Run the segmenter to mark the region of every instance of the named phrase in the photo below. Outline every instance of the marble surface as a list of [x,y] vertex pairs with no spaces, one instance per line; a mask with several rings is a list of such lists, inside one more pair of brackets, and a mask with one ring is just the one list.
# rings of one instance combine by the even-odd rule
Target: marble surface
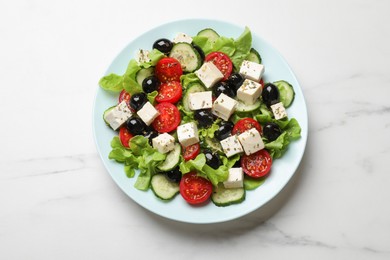
[[[2,121],[0,132],[0,259],[138,259],[157,255],[162,259],[260,259],[298,259],[390,259],[390,164],[390,78],[388,61],[390,57],[390,2],[385,0],[329,1],[211,1],[199,0],[183,6],[176,1],[73,1],[18,0],[0,2],[0,76],[0,114]],[[110,178],[98,156],[92,136],[92,105],[98,81],[113,58],[129,41],[144,31],[166,22],[186,18],[212,18],[248,26],[279,50],[292,67],[303,89],[309,112],[309,136],[306,152],[297,173],[280,194],[262,208],[246,216],[230,222],[211,225],[191,225],[167,220],[145,210],[126,196]]]

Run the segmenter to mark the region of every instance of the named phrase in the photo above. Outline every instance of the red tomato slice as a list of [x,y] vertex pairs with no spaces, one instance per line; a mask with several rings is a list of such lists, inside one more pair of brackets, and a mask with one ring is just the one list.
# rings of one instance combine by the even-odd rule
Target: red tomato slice
[[160,115],[156,117],[152,124],[154,128],[157,132],[162,133],[170,132],[176,129],[178,125],[179,125],[181,120],[180,113],[177,107],[174,105],[170,103],[166,102],[161,102],[163,103],[160,103],[155,106],[156,110],[160,113]]
[[129,108],[130,106],[129,104],[131,96],[128,92],[125,91],[127,90],[123,90],[120,92],[119,99],[119,103],[122,103],[120,102],[125,101],[127,104]]
[[127,130],[126,126],[122,126],[119,131],[119,137],[121,142],[123,146],[129,148],[129,143],[130,139],[134,136]]
[[179,61],[173,58],[167,57],[160,59],[157,63],[155,69],[155,73],[157,77],[161,83],[172,81],[180,81],[180,77],[183,73],[181,65]]
[[212,183],[208,180],[204,178],[197,175],[196,172],[191,172],[182,176],[180,183],[180,193],[187,202],[191,204],[199,204],[204,202],[208,200],[211,196],[213,187]]
[[200,152],[200,144],[198,143],[191,145],[184,148],[183,146],[183,157],[185,160],[186,161],[191,160],[196,158],[196,157]]
[[221,52],[212,52],[205,57],[205,61],[207,62],[211,61],[222,73],[224,76],[223,80],[227,80],[231,73],[233,68],[232,62],[230,58],[225,54]]
[[155,100],[160,103],[163,102],[175,103],[179,101],[182,95],[182,87],[179,81],[169,81],[171,82],[162,83],[159,87],[158,91],[158,95],[156,96]]
[[251,155],[243,155],[241,158],[241,166],[245,174],[249,176],[254,178],[258,178],[263,177],[268,174],[271,168],[272,163],[272,159],[268,152],[264,149],[261,150]]
[[232,130],[232,134],[234,135],[236,134],[238,135],[252,128],[256,128],[256,130],[258,130],[260,134],[262,133],[262,129],[260,124],[255,120],[252,118],[244,118],[237,121]]

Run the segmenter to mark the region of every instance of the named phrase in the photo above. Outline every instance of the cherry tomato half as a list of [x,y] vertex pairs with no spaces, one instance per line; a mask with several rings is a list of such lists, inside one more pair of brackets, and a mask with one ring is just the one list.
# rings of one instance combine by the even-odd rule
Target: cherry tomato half
[[225,53],[219,52],[212,52],[206,56],[205,61],[207,62],[211,61],[222,73],[224,76],[223,80],[227,80],[231,73],[233,68],[232,62],[230,58]]
[[183,73],[180,62],[174,58],[167,57],[160,59],[157,63],[155,69],[155,73],[157,77],[161,83],[172,81],[180,81],[180,77]]
[[208,180],[202,177],[198,176],[196,172],[189,172],[191,173],[184,174],[180,182],[180,193],[186,202],[190,204],[199,204],[204,202],[208,200],[211,196],[213,187],[212,183]]
[[236,122],[236,123],[233,128],[232,133],[233,135],[237,134],[238,135],[246,131],[247,130],[254,128],[259,131],[260,135],[262,133],[262,129],[260,124],[259,123],[259,122],[252,118],[243,118]]
[[119,132],[119,137],[121,142],[124,147],[129,148],[129,142],[130,140],[133,136],[128,130],[126,126],[121,126]]
[[155,108],[160,114],[156,118],[153,122],[152,125],[157,132],[162,133],[170,132],[176,129],[178,125],[179,125],[181,120],[180,113],[177,107],[173,104],[167,102],[163,102],[156,105]]
[[254,178],[258,178],[266,176],[269,172],[271,168],[272,163],[272,159],[268,152],[264,149],[261,150],[251,155],[246,155],[244,154],[241,158],[241,166],[245,174],[249,176]]
[[160,103],[163,102],[175,103],[179,101],[182,95],[182,87],[179,81],[171,81],[170,82],[162,83],[159,87],[158,91],[158,95],[156,96],[155,100]]
[[122,103],[120,102],[125,101],[129,108],[131,106],[129,105],[131,96],[128,92],[125,91],[127,90],[122,90],[119,95],[119,103]]
[[195,143],[195,144],[185,147],[185,149],[183,146],[183,157],[185,161],[191,160],[196,158],[196,157],[200,152],[200,145],[199,143]]

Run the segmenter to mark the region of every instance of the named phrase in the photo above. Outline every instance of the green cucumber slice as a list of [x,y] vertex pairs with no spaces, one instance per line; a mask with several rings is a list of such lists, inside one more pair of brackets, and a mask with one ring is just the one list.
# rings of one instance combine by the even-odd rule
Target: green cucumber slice
[[248,105],[240,101],[237,102],[236,108],[235,108],[237,112],[249,112],[253,111],[257,109],[261,106],[261,104],[260,100],[259,100],[254,103],[255,104]]
[[246,57],[246,61],[247,60],[261,64],[262,60],[260,54],[253,48],[251,48],[250,51],[249,55]]
[[215,189],[211,197],[212,202],[217,206],[222,207],[228,206],[233,204],[237,204],[240,203],[245,200],[245,189],[243,188],[232,188],[226,189],[221,182]]
[[170,200],[174,198],[179,192],[179,184],[174,182],[169,181],[166,177],[165,174],[157,174],[152,177],[151,182],[151,188],[154,194],[159,198],[163,200]]
[[143,80],[148,77],[154,75],[154,68],[152,67],[148,67],[150,68],[140,68],[142,69],[138,71],[136,75],[136,80],[138,84],[142,85]]
[[165,161],[158,165],[157,168],[161,171],[169,171],[173,169],[179,164],[181,152],[181,148],[180,144],[176,143],[174,149],[167,154]]
[[285,108],[289,107],[292,103],[294,99],[295,95],[295,92],[292,85],[286,81],[282,80],[278,81],[272,83],[275,85],[276,85],[279,91],[280,95],[280,100]]
[[169,56],[178,60],[180,63],[184,72],[192,72],[196,70],[201,67],[202,63],[202,60],[198,52],[191,44],[183,42],[180,42],[175,44],[172,49]]
[[210,28],[205,28],[207,29],[204,29],[200,31],[199,31],[197,35],[199,36],[203,36],[208,38],[212,43],[216,43],[215,42],[220,36],[216,31]]

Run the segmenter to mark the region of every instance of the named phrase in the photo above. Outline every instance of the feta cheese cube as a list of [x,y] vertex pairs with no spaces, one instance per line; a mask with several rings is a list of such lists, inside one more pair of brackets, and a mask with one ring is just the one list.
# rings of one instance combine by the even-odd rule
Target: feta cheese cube
[[167,133],[163,133],[152,139],[152,142],[153,148],[157,149],[158,151],[159,152],[164,154],[174,149],[175,144],[175,140],[174,137]]
[[108,123],[113,130],[117,130],[122,124],[126,122],[126,120],[132,116],[132,113],[127,105],[125,101],[123,101],[120,103],[114,108],[107,112],[104,116],[105,121]]
[[189,96],[189,108],[192,110],[207,109],[212,107],[212,91],[205,91],[203,92],[198,92],[190,93]]
[[178,126],[177,131],[178,140],[183,147],[186,147],[199,142],[198,130],[196,124],[193,122],[189,122],[191,123],[188,123]]
[[264,72],[264,65],[253,62],[246,60],[244,60],[241,65],[239,73],[244,77],[251,80],[259,82]]
[[243,182],[244,176],[243,171],[241,167],[237,168],[230,168],[229,171],[229,175],[227,180],[223,182],[224,187],[227,188],[242,188],[243,186]]
[[215,83],[219,81],[224,77],[220,70],[211,62],[205,62],[201,67],[201,68],[194,72],[197,76],[208,89],[212,87]]
[[184,33],[179,33],[173,40],[174,43],[178,43],[183,42],[191,44],[193,40],[190,36]]
[[148,62],[151,61],[150,56],[149,58],[149,53],[151,53],[147,50],[139,49],[136,55],[136,59],[139,64],[142,63]]
[[280,102],[273,105],[271,105],[271,109],[274,115],[274,118],[277,120],[287,117],[287,113],[286,110],[283,105],[282,102]]
[[264,148],[264,143],[262,140],[260,133],[254,128],[253,128],[241,133],[238,137],[238,138],[244,150],[246,155],[249,155],[254,153]]
[[227,157],[229,157],[239,153],[243,152],[243,149],[236,135],[234,135],[220,141],[222,148]]
[[159,114],[159,113],[150,102],[146,102],[142,107],[137,113],[138,116],[143,120],[146,125],[150,125],[153,121]]
[[226,121],[228,120],[235,110],[236,104],[237,106],[237,101],[231,98],[222,92],[214,102],[212,108],[212,113]]
[[254,104],[260,96],[262,91],[262,87],[259,83],[249,79],[245,79],[243,83],[239,89],[237,91],[237,99],[241,100],[243,102],[248,105]]

